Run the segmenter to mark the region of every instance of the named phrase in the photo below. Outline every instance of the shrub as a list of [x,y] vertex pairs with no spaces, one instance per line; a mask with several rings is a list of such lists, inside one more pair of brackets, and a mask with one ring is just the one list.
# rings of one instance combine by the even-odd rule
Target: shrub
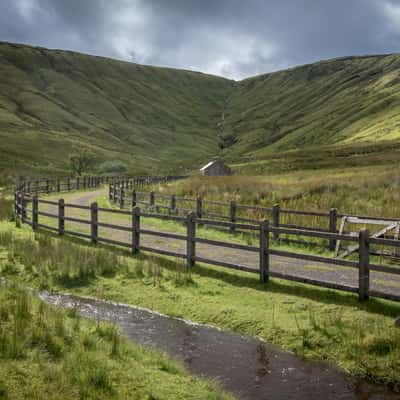
[[127,172],[127,165],[123,162],[119,160],[113,160],[111,161],[106,161],[102,163],[99,167],[99,172],[103,174],[123,174]]

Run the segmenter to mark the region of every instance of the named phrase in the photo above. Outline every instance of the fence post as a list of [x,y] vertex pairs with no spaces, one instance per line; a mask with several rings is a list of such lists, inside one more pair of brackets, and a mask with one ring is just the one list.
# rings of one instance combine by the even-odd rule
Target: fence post
[[117,199],[117,188],[115,183],[113,186],[113,202],[116,203]]
[[21,210],[22,222],[24,223],[26,219],[27,215],[26,207],[27,203],[24,192],[23,194],[22,192],[21,201]]
[[32,199],[32,229],[35,230],[38,228],[38,215],[39,217],[38,210],[38,196],[36,195],[34,195]]
[[16,226],[18,226],[19,215],[20,211],[20,192],[16,192],[15,195],[15,218]]
[[155,195],[153,191],[152,190],[149,194],[150,198],[149,196],[149,205],[150,207],[154,207],[155,201]]
[[98,242],[98,205],[96,202],[91,204],[91,240],[94,245]]
[[196,216],[201,219],[203,214],[202,199],[199,195],[196,200]]
[[80,179],[78,176],[76,179],[76,189],[79,190],[80,188]]
[[[236,206],[236,202],[237,201],[233,200],[231,201],[230,202],[230,221],[231,223],[235,223],[236,221],[236,212],[237,208]],[[235,227],[233,224],[230,228],[230,231],[233,232],[235,231]]]
[[46,193],[49,194],[50,190],[50,188],[49,179],[46,179]]
[[133,207],[132,210],[132,239],[131,248],[132,254],[136,254],[139,252],[140,248],[140,208],[138,207]]
[[132,208],[135,207],[136,207],[137,203],[137,199],[136,190],[133,190],[132,192],[132,196],[131,200],[132,204]]
[[170,210],[171,212],[175,212],[176,210],[176,196],[174,193],[172,196],[171,194],[170,206]]
[[31,194],[31,181],[28,181],[27,186],[28,184],[28,189],[27,189],[29,194],[30,192]]
[[59,235],[63,235],[65,230],[65,204],[64,199],[59,199],[58,204],[58,233]]
[[61,191],[61,187],[60,180],[61,179],[57,178],[56,183],[56,188],[57,192],[60,192]]
[[[279,204],[275,204],[273,207],[273,226],[277,228],[279,227],[280,223],[280,208]],[[273,236],[275,241],[279,239],[279,234],[278,232],[274,232]]]
[[123,209],[124,207],[124,199],[125,193],[123,187],[120,188],[119,203],[120,209]]
[[361,301],[368,300],[369,296],[369,237],[369,233],[368,229],[362,229],[359,233],[359,300]]
[[67,190],[70,191],[71,189],[71,182],[69,177],[67,180]]
[[[335,208],[331,208],[329,214],[329,231],[332,233],[337,233],[337,218],[338,210]],[[336,241],[335,239],[331,239],[330,241],[329,239],[329,250],[334,251],[336,247]]]
[[188,214],[187,219],[187,268],[188,270],[192,269],[195,263],[195,251],[196,221],[196,213],[192,212]]
[[112,187],[110,183],[109,186],[109,199],[111,202],[113,197],[112,194]]
[[259,259],[259,263],[260,283],[264,283],[268,282],[269,278],[269,223],[265,220],[260,221],[259,244],[260,250]]

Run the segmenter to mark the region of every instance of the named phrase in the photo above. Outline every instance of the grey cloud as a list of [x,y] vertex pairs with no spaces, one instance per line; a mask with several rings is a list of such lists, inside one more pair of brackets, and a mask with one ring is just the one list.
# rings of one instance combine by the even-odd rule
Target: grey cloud
[[63,48],[150,64],[192,69],[239,78],[327,58],[349,55],[395,52],[400,51],[400,1],[390,0],[279,0],[245,0],[117,0],[113,1],[99,0],[2,0],[0,19],[0,40],[21,42],[53,48]]

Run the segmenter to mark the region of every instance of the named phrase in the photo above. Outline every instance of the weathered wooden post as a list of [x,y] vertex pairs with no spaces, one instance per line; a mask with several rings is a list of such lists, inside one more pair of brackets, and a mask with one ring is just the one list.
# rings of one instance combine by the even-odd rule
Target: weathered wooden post
[[[234,200],[230,201],[230,222],[234,224],[235,222],[236,224],[236,213],[237,207],[236,202],[237,201]],[[236,231],[235,230],[235,226],[233,225],[231,225],[230,230],[232,232]]]
[[26,196],[25,198],[25,193],[22,193],[21,198],[21,218],[22,222],[24,222],[26,221],[27,213],[26,207],[27,203]]
[[94,245],[98,242],[98,205],[96,202],[91,204],[90,209],[91,207],[91,240]]
[[154,207],[155,201],[155,195],[153,191],[152,190],[149,194],[149,205],[151,208]]
[[60,235],[64,235],[65,229],[65,204],[64,199],[59,199],[58,204],[58,234]]
[[46,187],[45,189],[47,194],[49,194],[50,190],[50,184],[49,179],[46,179]]
[[131,196],[132,209],[134,207],[136,207],[137,203],[137,197],[136,190],[133,190]]
[[116,203],[117,199],[117,187],[115,183],[113,186],[113,203]]
[[170,210],[171,212],[175,212],[176,210],[176,196],[174,193],[172,196],[171,194],[170,205]]
[[111,184],[109,184],[109,200],[112,201],[113,195],[112,188]]
[[369,238],[369,233],[368,229],[362,229],[359,233],[359,300],[361,301],[368,300],[369,296],[369,282],[370,278],[369,267],[369,245],[370,247]]
[[14,193],[14,213],[16,217],[18,214],[18,193],[16,190]]
[[138,207],[133,207],[132,212],[132,239],[131,248],[132,254],[136,254],[139,252],[140,248],[140,208]]
[[187,259],[187,268],[188,270],[192,269],[195,263],[195,254],[196,254],[195,250],[196,246],[195,247],[196,225],[196,213],[192,212],[188,214],[186,224],[187,222],[187,255],[186,253]]
[[76,189],[79,190],[80,188],[80,179],[78,176],[76,179]]
[[196,200],[196,217],[200,219],[202,218],[203,212],[203,204],[202,199],[199,195]]
[[[337,216],[338,212],[337,208],[331,208],[329,214],[329,231],[332,233],[337,233]],[[336,247],[336,240],[334,239],[330,239],[329,242],[329,250],[334,251]]]
[[31,181],[28,181],[27,186],[28,193],[31,193]]
[[38,221],[39,213],[38,215],[39,210],[38,197],[37,195],[34,195],[32,199],[32,229],[35,230],[38,228]]
[[[279,228],[280,222],[280,208],[279,204],[275,204],[273,207],[273,226],[277,228]],[[279,239],[279,234],[278,232],[274,232],[273,236],[275,241]]]
[[125,192],[123,187],[120,188],[119,199],[119,203],[120,209],[123,209],[124,207],[124,202]]
[[71,189],[71,182],[70,178],[67,178],[67,190],[70,191]]
[[269,223],[265,220],[260,221],[259,244],[260,251],[259,256],[259,265],[260,283],[264,283],[268,282],[269,278]]
[[83,188],[86,189],[87,187],[87,179],[85,175],[83,178]]
[[59,192],[61,191],[61,187],[60,178],[57,178],[56,181],[56,191]]

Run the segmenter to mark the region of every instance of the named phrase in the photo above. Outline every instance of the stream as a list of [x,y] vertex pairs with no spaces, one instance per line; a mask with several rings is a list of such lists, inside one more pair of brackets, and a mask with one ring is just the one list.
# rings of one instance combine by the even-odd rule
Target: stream
[[144,309],[98,300],[68,295],[42,293],[38,296],[47,303],[68,308],[76,308],[82,316],[113,322],[119,326],[123,334],[133,342],[148,346],[152,346],[183,362],[189,371],[196,375],[218,380],[226,390],[234,394],[238,399],[251,400],[295,400],[390,400],[400,400],[400,394],[391,392],[385,387],[354,380],[343,372],[327,364],[305,361],[290,353],[282,351],[260,340],[241,336],[237,334],[223,331],[215,328],[165,316]]

